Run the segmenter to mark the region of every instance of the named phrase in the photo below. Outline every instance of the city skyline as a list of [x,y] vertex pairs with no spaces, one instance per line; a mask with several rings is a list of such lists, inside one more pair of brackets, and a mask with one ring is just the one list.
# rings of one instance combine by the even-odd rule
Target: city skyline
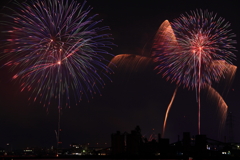
[[[113,82],[106,82],[106,86],[101,91],[102,96],[98,95],[88,101],[85,99],[76,106],[71,106],[71,108],[63,108],[61,119],[61,136],[63,145],[68,145],[72,143],[110,143],[110,134],[114,133],[118,130],[128,132],[137,125],[141,127],[143,135],[149,135],[154,127],[156,133],[162,133],[163,120],[167,106],[175,89],[175,85],[168,82],[154,71],[154,63],[149,63],[142,69],[137,69],[130,65],[125,68],[115,69],[115,74],[109,76]],[[130,1],[132,2],[102,0],[100,1],[88,0],[87,5],[93,6],[93,12],[99,14],[99,17],[103,19],[103,23],[111,28],[112,36],[117,47],[113,47],[111,53],[115,55],[129,54],[150,57],[151,43],[158,28],[165,19],[169,20],[170,22],[181,14],[197,8],[206,9],[215,13],[224,18],[231,23],[231,27],[237,36],[237,48],[239,51],[239,31],[240,29],[239,10],[237,6],[237,2],[220,2],[216,1],[188,2],[167,1],[163,2],[149,1]],[[32,93],[21,93],[17,82],[10,80],[11,72],[6,68],[1,68],[0,87],[0,126],[1,130],[0,139],[0,147],[4,147],[8,143],[12,144],[13,148],[32,146],[45,146],[47,147],[56,146],[55,130],[57,130],[58,112],[56,106],[49,106],[49,112],[40,104],[28,101],[28,96]],[[182,132],[189,132],[193,135],[197,135],[197,105],[195,96],[195,92],[180,88],[178,92],[168,119],[165,137],[170,139],[174,143]],[[209,102],[204,91],[202,94],[202,134],[206,134],[210,138],[219,140],[223,140],[224,133],[219,134],[219,118],[217,114],[217,107]],[[239,72],[237,71],[233,84],[227,95],[223,97],[232,113],[233,118],[235,141],[240,142],[239,136],[240,132],[237,126],[240,122],[238,116],[240,112],[239,108],[240,104],[239,98],[240,92],[240,87],[238,83],[240,78]],[[232,63],[239,68],[238,52],[236,52],[237,60]],[[219,83],[214,86],[221,92],[223,84]],[[9,5],[4,2],[0,2],[4,5]]]

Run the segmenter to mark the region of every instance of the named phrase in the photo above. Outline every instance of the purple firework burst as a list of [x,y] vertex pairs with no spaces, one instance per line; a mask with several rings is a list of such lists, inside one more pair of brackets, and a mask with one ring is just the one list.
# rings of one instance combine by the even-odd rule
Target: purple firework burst
[[35,100],[38,99],[47,106],[50,104],[52,98],[59,99],[59,106],[63,100],[66,106],[70,106],[70,95],[74,96],[77,103],[81,100],[82,95],[86,95],[87,99],[97,93],[101,94],[99,89],[105,85],[104,80],[101,76],[108,77],[105,71],[109,71],[107,66],[108,62],[107,57],[112,56],[108,51],[113,45],[111,35],[108,33],[109,27],[99,25],[102,20],[96,20],[96,16],[91,13],[92,7],[86,7],[86,0],[81,5],[75,1],[61,0],[37,0],[30,3],[22,3],[15,2],[15,7],[9,8],[12,14],[5,14],[6,18],[4,24],[6,29],[4,33],[6,37],[5,50],[1,57],[7,61],[4,66],[12,66],[15,75],[11,78],[18,79],[21,83],[21,91],[27,90],[33,93],[31,98]]

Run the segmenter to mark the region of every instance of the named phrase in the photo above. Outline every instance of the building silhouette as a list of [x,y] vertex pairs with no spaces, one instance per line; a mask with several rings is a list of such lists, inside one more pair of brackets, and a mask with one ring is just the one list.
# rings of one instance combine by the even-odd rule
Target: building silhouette
[[158,134],[158,140],[154,139],[150,141],[146,138],[142,136],[140,127],[136,125],[136,128],[129,133],[125,132],[121,134],[120,131],[116,131],[118,132],[112,134],[111,137],[111,145],[112,155],[117,156],[153,156],[160,155],[160,151],[167,150],[168,150],[169,143],[169,139],[162,139],[160,134]]
[[112,146],[111,147],[111,156],[116,157],[137,157],[142,158],[146,157],[177,158],[187,158],[191,157],[204,158],[224,158],[228,159],[232,157],[240,157],[240,144],[223,142],[215,140],[209,138],[205,135],[199,135],[191,136],[190,132],[184,132],[182,140],[179,138],[177,142],[169,144],[169,139],[161,138],[161,134],[158,134],[158,139],[152,139],[150,140],[142,136],[140,127],[138,126],[128,134],[127,132],[121,133],[119,131],[111,135]]
[[115,155],[123,155],[125,152],[125,134],[121,134],[120,131],[116,131],[118,132],[111,135],[111,145],[113,149],[112,150],[112,154]]

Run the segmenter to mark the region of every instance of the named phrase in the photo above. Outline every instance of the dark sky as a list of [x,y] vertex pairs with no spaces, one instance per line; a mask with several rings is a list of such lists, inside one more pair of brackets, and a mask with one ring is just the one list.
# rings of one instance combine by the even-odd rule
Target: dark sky
[[[167,82],[153,70],[155,64],[149,63],[145,67],[133,69],[133,65],[127,65],[119,70],[115,70],[115,74],[110,76],[113,82],[106,81],[106,86],[102,91],[102,96],[97,95],[89,102],[83,100],[78,106],[74,106],[70,108],[64,108],[61,117],[61,137],[64,147],[72,143],[89,143],[94,146],[97,143],[102,146],[106,143],[108,144],[104,146],[110,146],[110,135],[118,130],[122,132],[129,132],[137,126],[138,124],[142,130],[142,134],[148,137],[153,133],[153,127],[155,133],[162,133],[162,128],[163,120],[166,108],[170,100],[175,88],[174,84]],[[93,12],[99,14],[99,17],[104,19],[103,23],[111,28],[111,32],[117,47],[113,47],[112,54],[116,55],[125,54],[129,54],[149,56],[150,52],[149,47],[158,28],[164,20],[168,19],[170,21],[180,16],[180,14],[199,8],[212,11],[230,22],[234,33],[237,34],[237,41],[239,42],[240,33],[239,4],[235,1],[218,1],[212,0],[208,1],[202,0],[203,1],[145,0],[138,1],[136,0],[88,0],[87,4],[93,6]],[[7,68],[0,68],[0,147],[5,148],[9,142],[13,149],[31,146],[42,146],[47,147],[56,146],[55,131],[57,128],[58,115],[57,106],[49,106],[49,112],[39,104],[28,102],[28,95],[20,93],[17,81],[9,81],[11,73]],[[197,105],[194,91],[190,91],[186,89],[179,89],[175,100],[169,115],[165,137],[170,138],[170,142],[175,142],[180,134],[180,139],[183,132],[188,131],[193,135],[197,135]],[[203,91],[202,98],[201,134],[205,134],[210,138],[222,141],[225,134],[223,130],[220,135],[219,124],[220,120],[217,107],[210,103]],[[235,142],[240,142],[240,130],[238,125],[240,124],[240,102],[239,98],[240,92],[240,88],[238,83],[240,78],[239,72],[237,71],[235,80],[228,94],[223,97],[232,113],[233,119],[233,133]],[[215,86],[221,91],[222,84],[220,84]],[[240,66],[238,61],[234,61],[234,65]],[[236,46],[239,51],[239,44]]]

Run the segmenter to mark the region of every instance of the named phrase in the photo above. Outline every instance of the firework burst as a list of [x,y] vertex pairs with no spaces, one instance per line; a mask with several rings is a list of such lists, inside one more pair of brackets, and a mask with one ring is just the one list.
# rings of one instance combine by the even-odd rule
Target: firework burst
[[[96,16],[91,13],[92,8],[86,6],[86,0],[81,5],[75,1],[61,0],[38,0],[31,3],[21,3],[15,2],[15,8],[9,8],[13,14],[5,14],[7,21],[3,22],[8,29],[3,33],[8,37],[4,46],[6,48],[4,53],[1,57],[6,60],[5,66],[11,66],[15,74],[11,79],[18,79],[21,83],[21,91],[27,90],[33,93],[31,97],[34,101],[37,99],[45,105],[43,106],[49,106],[52,99],[58,99],[60,105],[70,106],[70,94],[74,95],[76,104],[82,99],[82,95],[85,95],[88,99],[98,92],[100,95],[100,88],[106,84],[101,76],[108,77],[105,71],[109,71],[107,65],[107,57],[112,56],[108,51],[112,47],[111,36],[108,32],[109,28],[98,24],[103,20],[96,20]],[[64,101],[63,105],[60,101]]]
[[[232,31],[229,28],[231,25],[222,18],[217,18],[217,15],[207,11],[198,10],[190,12],[192,14],[181,15],[181,17],[174,20],[164,31],[164,35],[158,35],[158,37],[164,37],[165,44],[159,44],[159,41],[156,41],[153,48],[153,56],[157,58],[154,59],[160,64],[155,68],[169,80],[190,89],[195,89],[199,86],[204,88],[207,84],[211,85],[213,81],[219,81],[220,78],[225,67],[225,64],[220,67],[212,67],[214,60],[224,60],[231,64],[231,60],[235,59],[234,51],[236,51],[234,44],[236,44],[236,41],[232,39],[236,35],[230,32]],[[158,47],[163,47],[163,49],[159,50]],[[158,33],[162,34],[162,32]]]
[[[218,82],[227,70],[227,65],[215,65],[217,60],[218,61],[222,60],[230,64],[235,57],[234,53],[237,49],[233,46],[237,42],[234,40],[235,34],[231,32],[230,23],[226,22],[222,17],[218,18],[217,15],[207,11],[196,10],[181,16],[173,21],[171,24],[165,23],[165,29],[158,33],[153,48],[153,55],[159,64],[156,68],[166,79],[176,83],[179,86],[183,86],[183,87],[196,90],[196,98],[198,103],[199,113],[198,125],[199,133],[200,135],[200,89],[211,86],[213,82]],[[159,37],[164,39],[160,41],[165,43],[159,43]]]

